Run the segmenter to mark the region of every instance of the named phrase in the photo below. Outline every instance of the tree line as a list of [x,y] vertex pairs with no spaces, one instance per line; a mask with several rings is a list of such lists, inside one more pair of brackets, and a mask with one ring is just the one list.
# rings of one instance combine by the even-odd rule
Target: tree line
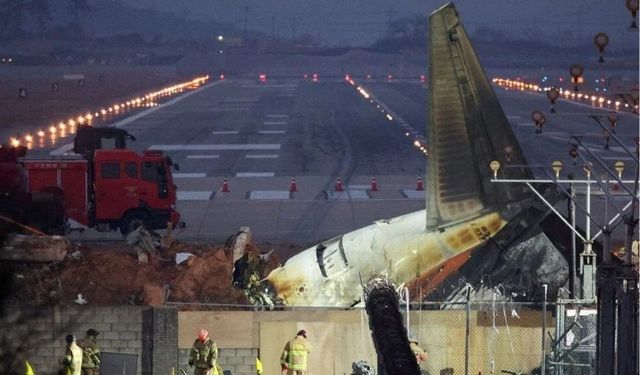
[[[46,35],[49,31],[52,19],[51,8],[51,0],[0,0],[0,39],[20,39],[27,35],[25,28],[30,23],[34,25],[39,35]],[[63,0],[67,2],[66,9],[72,20],[69,24],[74,23],[75,28],[79,27],[79,21],[82,13],[92,11],[88,0]]]

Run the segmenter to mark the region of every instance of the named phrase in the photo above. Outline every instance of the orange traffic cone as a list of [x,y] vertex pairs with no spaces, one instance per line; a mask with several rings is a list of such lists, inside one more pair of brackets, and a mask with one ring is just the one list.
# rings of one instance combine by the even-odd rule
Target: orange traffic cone
[[378,191],[378,187],[376,178],[374,175],[371,180],[371,191]]
[[336,182],[335,185],[335,191],[338,192],[342,192],[343,190],[343,184],[341,178],[339,177]]
[[416,191],[422,191],[424,190],[423,181],[421,177],[418,177],[416,187]]
[[224,178],[222,186],[222,190],[221,191],[226,193],[229,192],[230,192],[229,185],[227,179],[228,178]]
[[292,177],[290,183],[289,193],[290,192],[297,192],[297,186],[295,177]]

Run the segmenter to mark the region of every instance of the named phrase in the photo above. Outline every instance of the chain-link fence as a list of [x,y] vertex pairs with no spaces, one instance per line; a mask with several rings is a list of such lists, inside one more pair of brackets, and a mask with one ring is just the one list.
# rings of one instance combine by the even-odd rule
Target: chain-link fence
[[[552,303],[536,302],[515,302],[497,299],[488,301],[428,302],[411,304],[408,317],[404,303],[402,313],[408,327],[408,333],[429,356],[419,364],[424,374],[434,375],[481,374],[528,374],[578,375],[596,374],[596,306],[572,301],[560,301]],[[323,361],[335,360],[336,363],[352,357],[356,359],[369,358],[372,353],[364,353],[374,349],[370,341],[370,330],[365,313],[357,307],[347,311],[340,309],[309,307],[278,307],[269,312],[254,311],[252,320],[261,328],[253,331],[255,343],[264,335],[272,335],[280,330],[291,331],[287,324],[294,322],[302,324],[307,328],[315,324],[331,326],[335,323],[336,332],[349,332],[343,339],[323,342],[321,346]],[[186,310],[249,310],[251,306],[217,306],[213,304],[180,304],[168,303]],[[335,313],[354,314],[353,318],[347,318],[342,314],[338,320]],[[271,331],[261,332],[264,324],[277,324],[269,327]],[[234,314],[230,312],[218,316],[222,320]],[[363,349],[362,353],[355,353],[354,345]],[[351,356],[340,355],[347,352],[354,352]],[[343,370],[333,373],[344,375]]]
[[424,373],[432,375],[449,374],[550,374],[558,375],[572,374],[596,374],[595,355],[596,310],[594,305],[571,302],[545,303],[491,301],[472,301],[468,303],[462,302],[424,303],[412,305],[409,316],[409,334],[415,337],[421,346],[428,354],[428,359],[420,364]]

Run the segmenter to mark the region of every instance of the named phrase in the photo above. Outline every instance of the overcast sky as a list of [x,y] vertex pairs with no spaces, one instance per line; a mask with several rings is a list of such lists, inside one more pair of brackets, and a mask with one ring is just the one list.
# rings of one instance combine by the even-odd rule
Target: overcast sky
[[[210,19],[230,23],[242,29],[246,6],[248,28],[271,34],[272,30],[281,37],[291,37],[295,31],[296,35],[307,33],[314,35],[331,44],[346,44],[367,45],[384,34],[389,19],[422,15],[426,16],[445,2],[438,0],[216,0],[120,0],[132,6],[167,10],[193,18]],[[637,34],[627,30],[631,18],[623,0],[463,0],[455,2],[466,28],[472,33],[479,27],[489,26],[511,35],[521,35],[545,41],[554,36],[559,44],[566,40],[590,38],[600,31],[610,34],[612,48],[637,43]]]

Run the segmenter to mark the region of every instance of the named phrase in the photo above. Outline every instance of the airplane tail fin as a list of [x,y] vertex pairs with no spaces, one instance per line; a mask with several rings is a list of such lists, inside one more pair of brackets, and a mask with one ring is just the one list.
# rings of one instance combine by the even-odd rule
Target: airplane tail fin
[[[433,229],[480,214],[488,209],[501,210],[511,203],[531,196],[522,184],[508,184],[490,183],[492,173],[489,168],[490,161],[497,160],[502,164],[525,165],[526,161],[522,151],[471,44],[453,3],[449,3],[433,12],[429,18],[429,47],[428,51],[430,84],[428,90],[428,127],[427,132],[429,144],[427,198],[427,229]],[[531,172],[524,168],[501,168],[502,178],[532,178]]]

